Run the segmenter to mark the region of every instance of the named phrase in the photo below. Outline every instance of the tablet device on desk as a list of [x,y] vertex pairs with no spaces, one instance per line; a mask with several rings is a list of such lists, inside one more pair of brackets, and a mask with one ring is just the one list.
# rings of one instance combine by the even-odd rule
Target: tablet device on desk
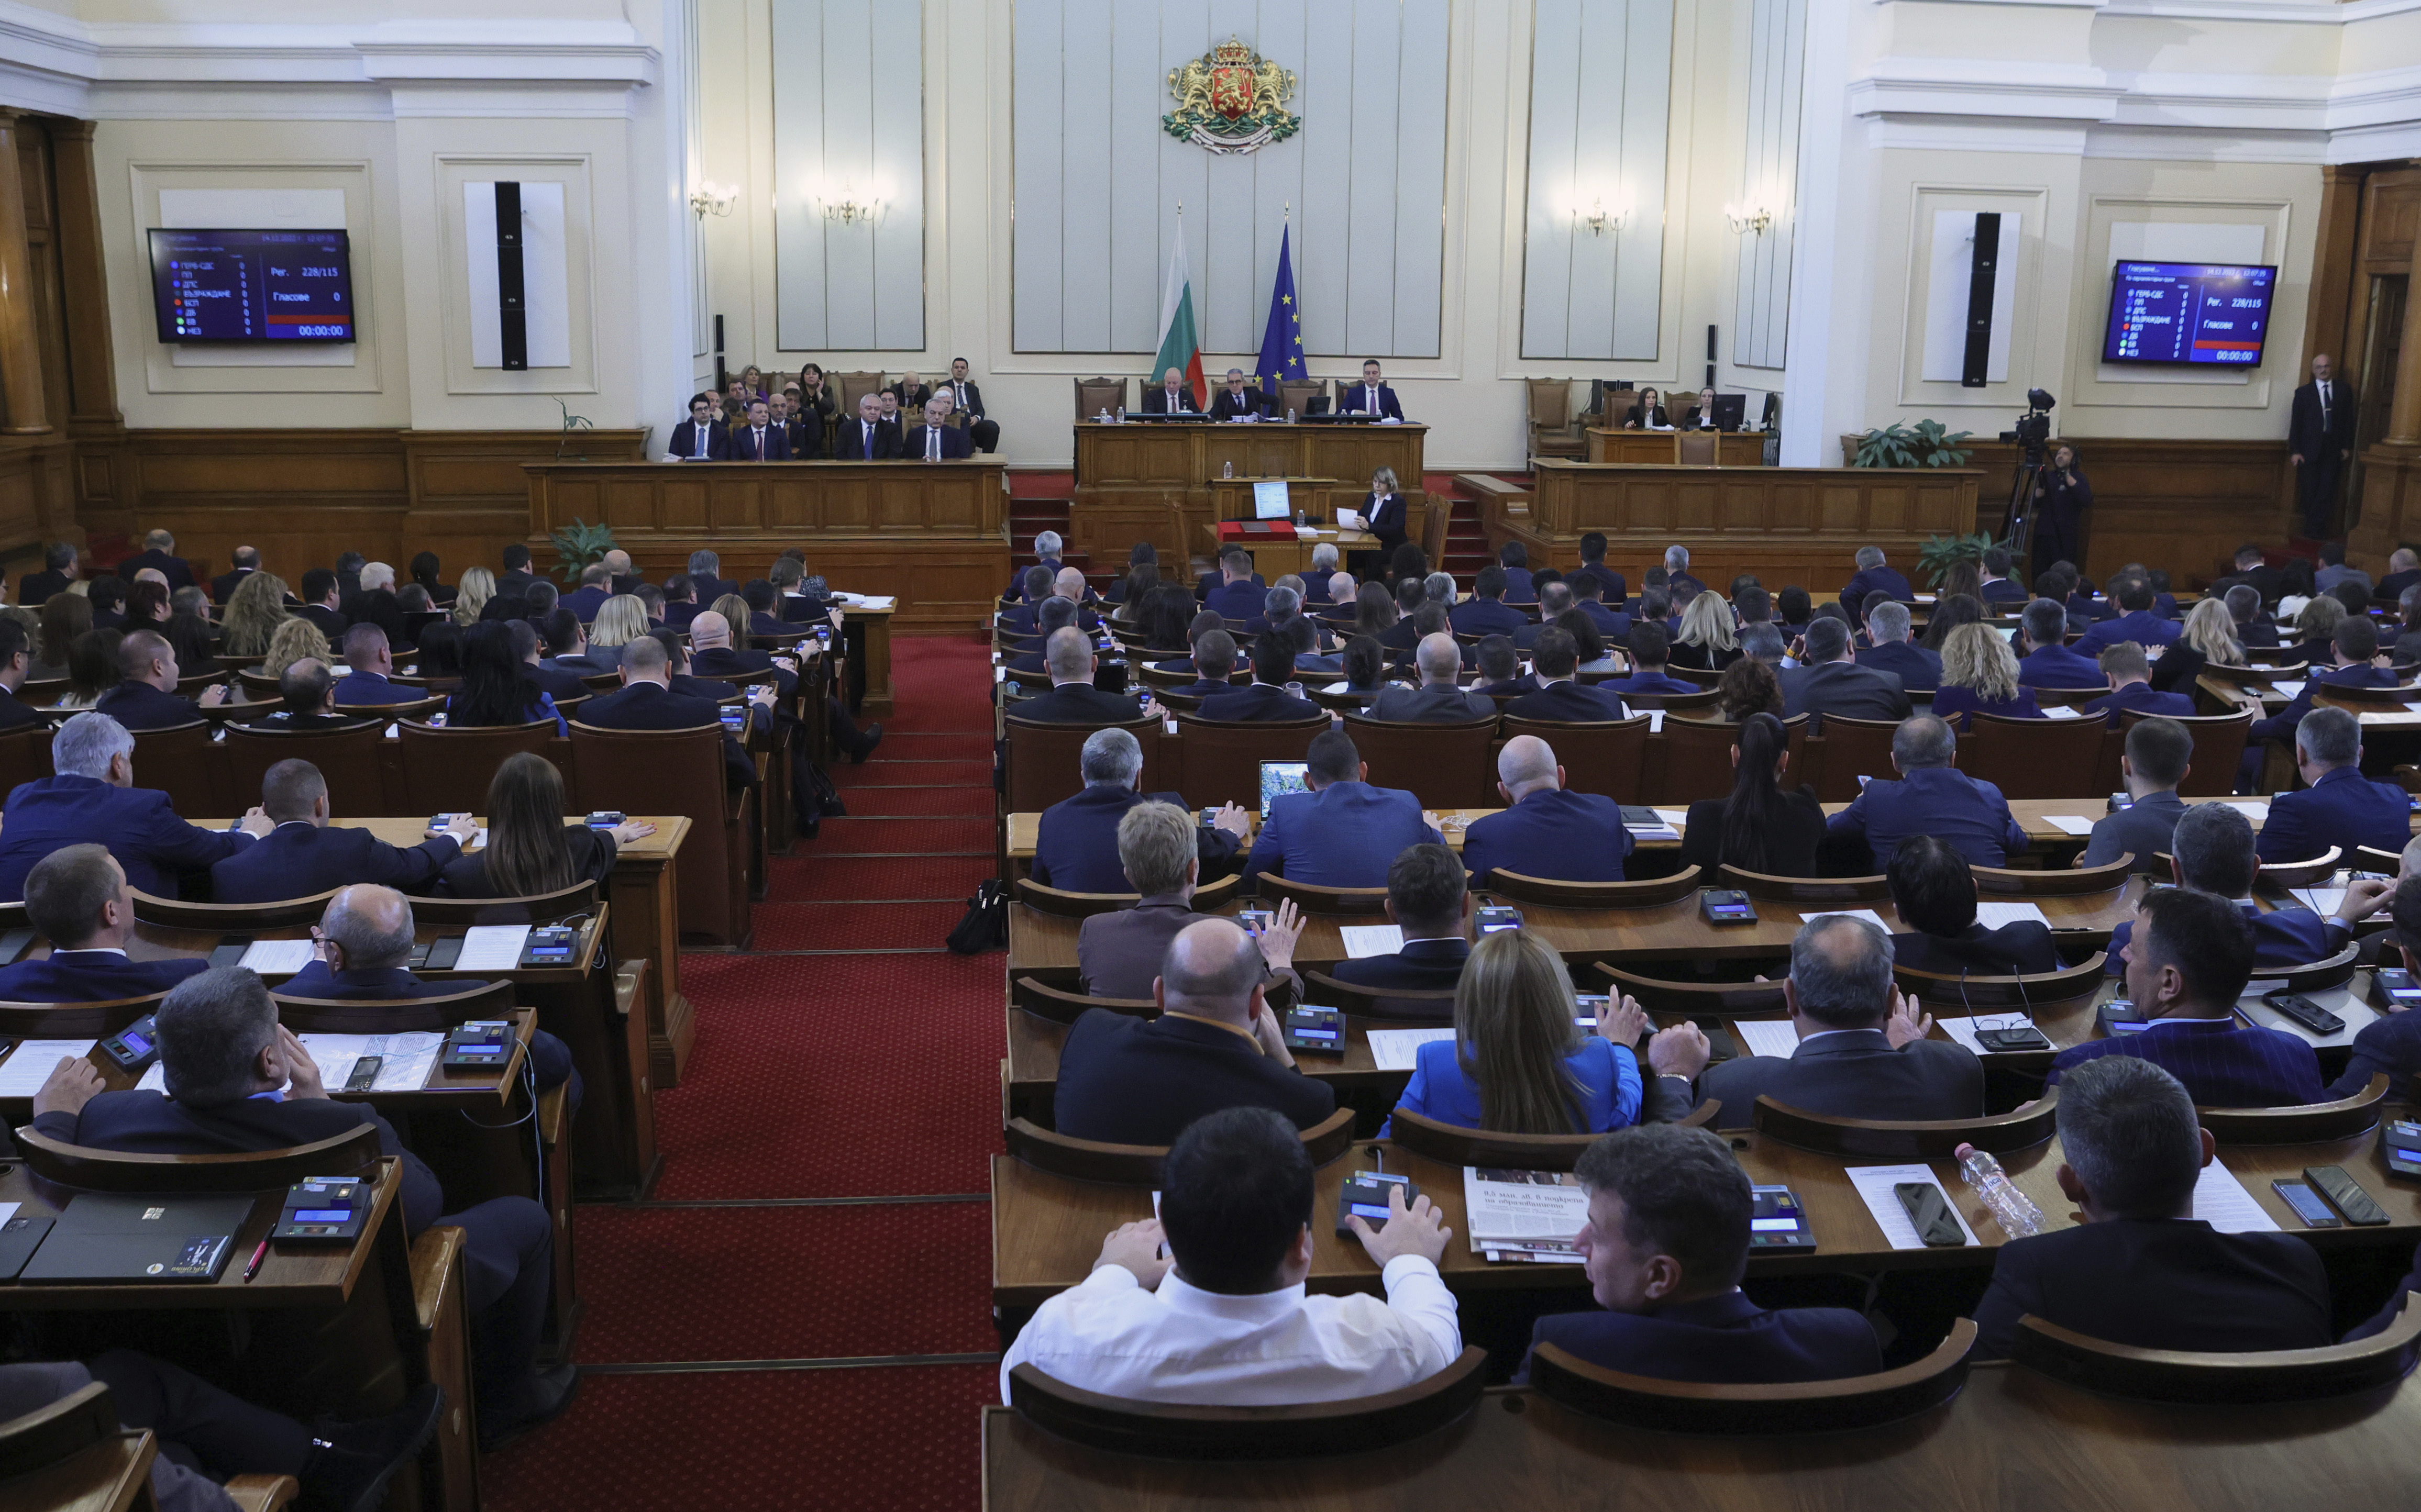
[[231,1256],[236,1234],[249,1217],[254,1201],[250,1196],[205,1197],[82,1192],[73,1197],[20,1274],[25,1282],[205,1282],[216,1280]]
[[1308,791],[1306,781],[1307,763],[1301,761],[1264,761],[1259,764],[1259,811],[1264,817],[1270,812],[1274,797]]

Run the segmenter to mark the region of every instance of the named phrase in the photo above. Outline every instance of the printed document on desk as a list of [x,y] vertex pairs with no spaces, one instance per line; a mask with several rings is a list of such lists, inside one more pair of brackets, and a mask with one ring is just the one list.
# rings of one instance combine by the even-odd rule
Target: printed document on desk
[[2032,902],[1980,902],[1976,904],[1977,921],[1989,927],[1999,927],[2018,922],[2034,922],[2049,927],[2050,922],[2039,907]]
[[2197,1176],[2191,1215],[2210,1224],[2213,1229],[2223,1233],[2279,1232],[2282,1228],[2235,1176],[2215,1159]]
[[88,1037],[62,1039],[24,1039],[0,1065],[0,1097],[29,1098],[38,1093],[62,1059],[86,1055],[94,1048],[95,1040]]
[[1511,1260],[1575,1264],[1583,1261],[1573,1243],[1588,1217],[1588,1195],[1570,1173],[1539,1172],[1466,1167],[1463,1176],[1471,1251],[1491,1261]]
[[1732,1021],[1731,1030],[1750,1053],[1788,1059],[1794,1054],[1799,1042],[1797,1032],[1788,1020],[1741,1020]]
[[314,940],[307,938],[257,941],[246,949],[238,964],[261,974],[292,974],[300,972],[311,963],[316,955]]
[[440,1033],[423,1031],[383,1035],[365,1035],[311,1033],[297,1036],[320,1071],[322,1085],[331,1092],[343,1090],[357,1060],[364,1055],[378,1055],[383,1058],[372,1090],[386,1092],[417,1090],[426,1084],[445,1038]]
[[519,965],[530,927],[525,925],[512,926],[475,926],[468,929],[454,969],[461,972],[484,971],[501,972],[512,970]]
[[1351,959],[1398,954],[1401,949],[1403,943],[1400,927],[1394,925],[1369,926],[1339,926],[1340,938]]
[[1413,1029],[1372,1029],[1367,1032],[1367,1040],[1375,1068],[1381,1070],[1410,1070],[1414,1068],[1418,1047],[1425,1043],[1452,1039],[1457,1032],[1451,1027]]
[[1851,1166],[1844,1171],[1866,1204],[1886,1240],[1896,1251],[1926,1248],[1894,1189],[1901,1183],[1923,1183],[1942,1191],[1947,1208],[1959,1224],[1967,1246],[1979,1242],[1960,1208],[1960,1200],[1947,1192],[1928,1165],[1920,1164],[1888,1166]]

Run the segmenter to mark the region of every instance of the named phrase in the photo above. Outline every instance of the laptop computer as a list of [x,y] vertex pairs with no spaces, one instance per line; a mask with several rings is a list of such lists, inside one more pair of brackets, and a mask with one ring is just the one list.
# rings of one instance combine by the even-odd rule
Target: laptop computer
[[1308,763],[1301,761],[1264,761],[1259,763],[1259,812],[1265,816],[1269,813],[1274,798],[1288,794],[1308,791],[1305,777]]
[[24,1282],[208,1282],[216,1280],[231,1258],[237,1234],[250,1215],[255,1200],[249,1196],[126,1195],[87,1192],[73,1196],[20,1275]]

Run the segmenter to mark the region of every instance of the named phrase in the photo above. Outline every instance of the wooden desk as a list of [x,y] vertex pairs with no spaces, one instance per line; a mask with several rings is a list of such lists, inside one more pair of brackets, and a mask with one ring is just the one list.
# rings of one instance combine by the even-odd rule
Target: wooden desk
[[[1679,431],[1590,428],[1587,431],[1590,463],[1681,466]],[[1717,465],[1730,467],[1763,465],[1766,433],[1740,432],[1717,432]]]
[[690,552],[713,549],[734,566],[768,562],[793,544],[810,550],[810,569],[860,591],[896,597],[902,623],[913,630],[959,630],[985,616],[1008,576],[1006,463],[993,457],[949,461],[842,461],[661,463],[552,462],[526,464],[529,541],[534,551],[547,551],[549,533],[578,519],[609,524],[644,576],[684,570]]
[[[867,719],[882,719],[893,712],[895,699],[892,677],[891,630],[898,600],[890,607],[844,606],[844,629],[862,679],[862,687],[841,690],[846,702],[852,694],[860,694],[858,708]],[[820,724],[821,714],[820,706],[816,718]],[[980,605],[976,612],[979,617],[984,612]]]
[[1226,470],[1253,477],[1335,478],[1358,499],[1379,468],[1392,468],[1408,491],[1418,491],[1428,428],[1420,425],[1237,423],[1082,423],[1072,427],[1075,475],[1069,536],[1071,548],[1088,553],[1097,564],[1122,561],[1134,542],[1148,539],[1159,549],[1164,563],[1183,564],[1202,524],[1215,518],[1212,484]]
[[1558,1407],[1525,1388],[1492,1388],[1470,1417],[1426,1440],[1385,1453],[1271,1463],[1175,1462],[1101,1454],[1053,1437],[1004,1406],[983,1408],[984,1506],[991,1512],[1225,1512],[1242,1506],[1350,1512],[1497,1512],[1511,1506],[1576,1512],[1650,1507],[1682,1512],[1825,1512],[1852,1507],[2100,1512],[2117,1507],[2264,1512],[2322,1498],[2347,1508],[2403,1505],[2413,1495],[2412,1442],[2421,1432],[2421,1379],[2357,1396],[2313,1403],[2254,1407],[2177,1406],[2106,1398],[2068,1387],[2009,1363],[1978,1364],[1952,1402],[1908,1421],[1861,1432],[1794,1436],[1693,1436],[1617,1426]]
[[1195,538],[1205,555],[1215,560],[1221,551],[1229,544],[1242,548],[1252,557],[1256,569],[1271,584],[1288,572],[1309,580],[1315,549],[1322,545],[1334,545],[1340,554],[1339,570],[1350,553],[1376,551],[1378,538],[1366,532],[1325,526],[1316,538],[1254,539],[1222,540],[1217,522],[1204,521],[1197,527]]

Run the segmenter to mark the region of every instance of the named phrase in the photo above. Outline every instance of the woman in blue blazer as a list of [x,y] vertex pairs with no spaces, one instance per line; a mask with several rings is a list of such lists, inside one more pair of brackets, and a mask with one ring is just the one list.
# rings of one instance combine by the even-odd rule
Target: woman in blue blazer
[[1519,928],[1488,933],[1472,951],[1457,989],[1454,1039],[1420,1045],[1414,1073],[1397,1108],[1453,1126],[1518,1133],[1601,1132],[1637,1122],[1645,1094],[1634,1049],[1646,1019],[1635,1004],[1624,999],[1602,1016],[1593,1036],[1575,1025],[1576,1001],[1562,960],[1541,942]]

